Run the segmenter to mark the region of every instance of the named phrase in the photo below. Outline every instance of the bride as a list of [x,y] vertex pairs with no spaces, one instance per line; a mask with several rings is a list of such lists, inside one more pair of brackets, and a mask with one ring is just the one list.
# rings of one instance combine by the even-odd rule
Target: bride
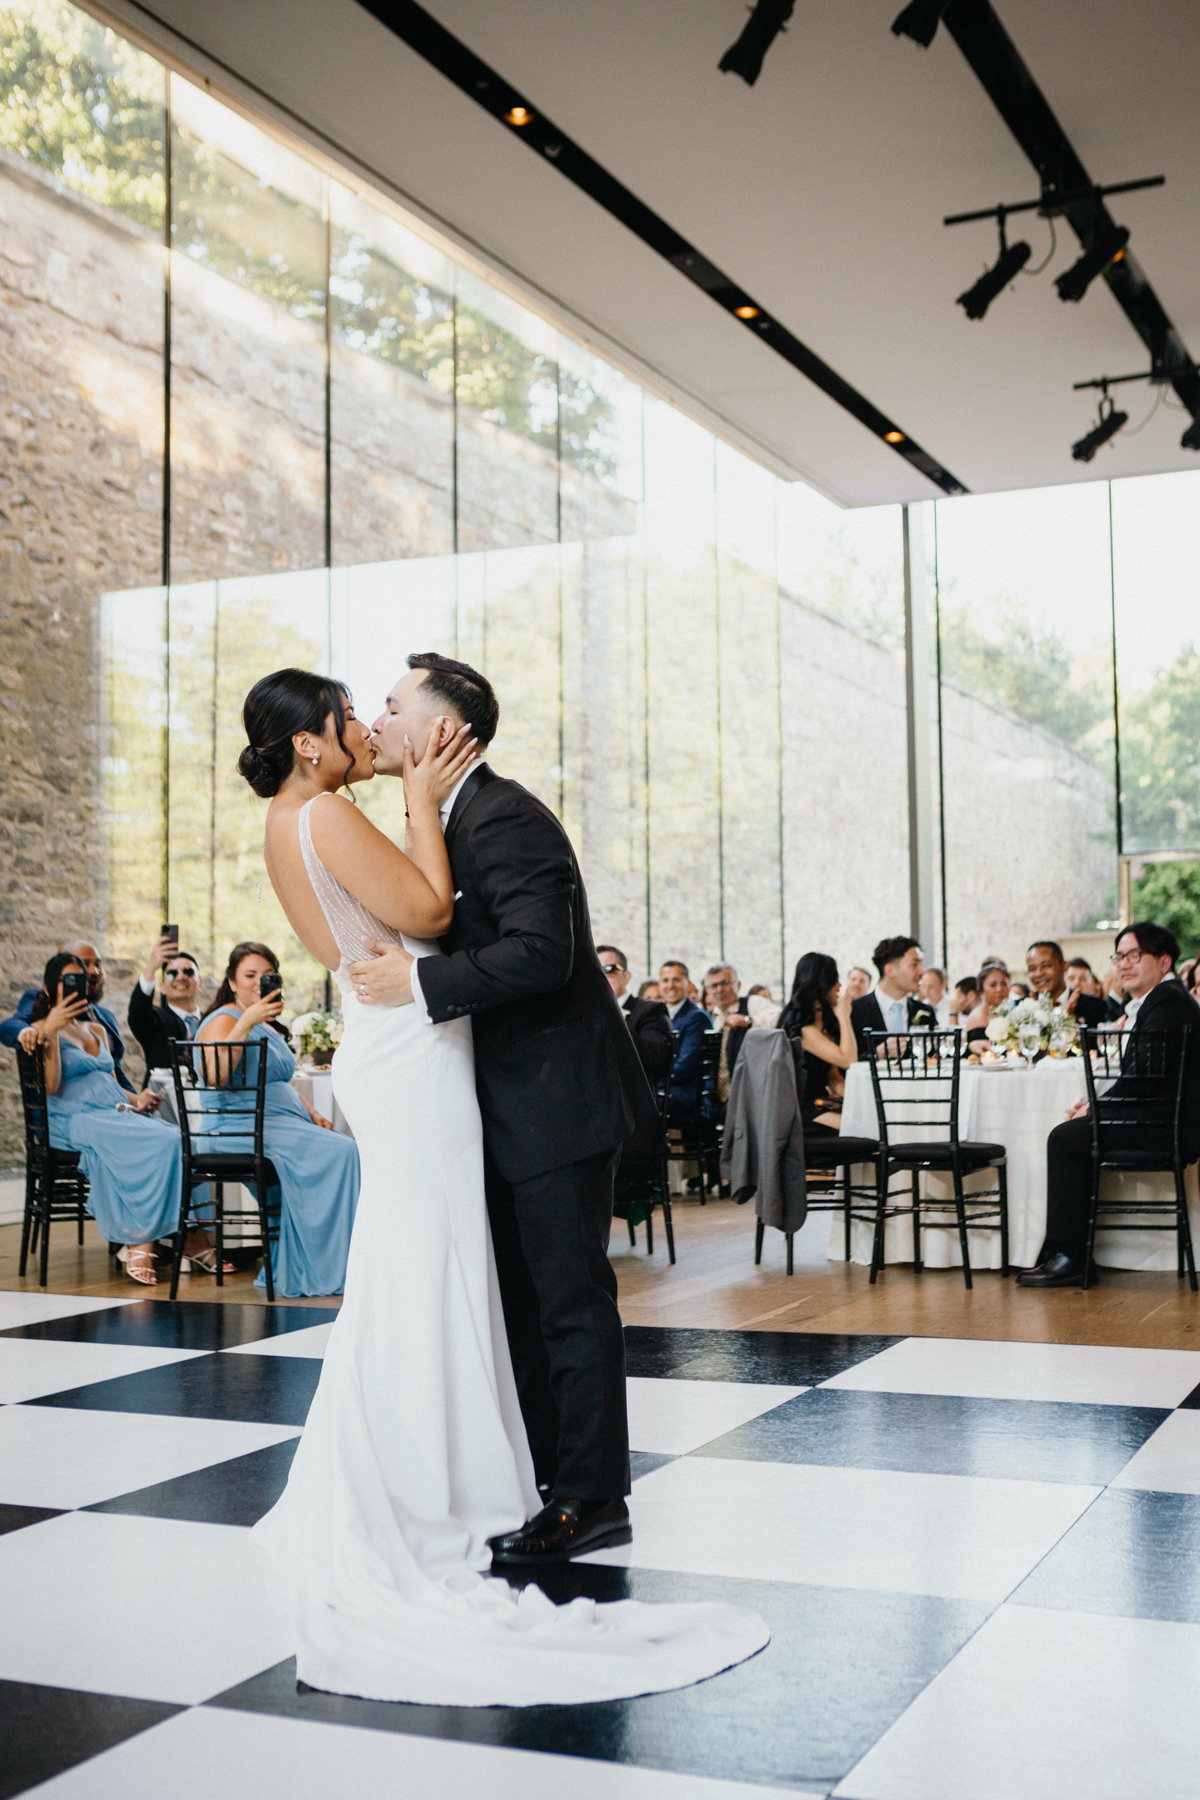
[[402,852],[337,790],[373,778],[373,744],[340,682],[287,668],[262,679],[247,695],[243,715],[248,741],[238,767],[256,794],[269,798],[264,856],[272,885],[300,941],[340,979],[345,1027],[334,1065],[335,1093],[358,1143],[362,1182],[341,1310],[329,1339],[321,1378],[284,1494],[255,1530],[291,1624],[299,1679],[316,1688],[383,1700],[462,1705],[568,1704],[626,1697],[687,1685],[738,1663],[768,1642],[767,1626],[753,1611],[725,1605],[597,1604],[583,1597],[557,1608],[533,1585],[519,1590],[488,1576],[488,1538],[516,1529],[541,1506],[512,1373],[485,1207],[481,1120],[475,1095],[471,1024],[466,1018],[423,1028],[413,1008],[360,1005],[345,971],[381,943],[401,943],[414,956],[432,956],[453,915],[453,885],[437,809],[476,758],[464,726],[439,750],[437,729],[420,763],[407,747],[403,781],[410,829]]

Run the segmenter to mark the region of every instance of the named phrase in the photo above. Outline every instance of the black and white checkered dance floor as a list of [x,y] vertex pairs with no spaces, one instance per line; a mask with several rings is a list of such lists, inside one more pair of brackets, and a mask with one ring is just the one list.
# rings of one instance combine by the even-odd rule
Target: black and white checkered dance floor
[[384,1705],[299,1690],[246,1531],[279,1494],[317,1379],[332,1311],[0,1293],[0,1797],[30,1792],[65,1800],[327,1800],[333,1795],[435,1800],[745,1800],[757,1790],[879,1800],[1192,1800],[1200,1791],[1200,1353],[981,1341],[641,1328],[629,1331],[635,1542],[538,1577],[555,1598],[735,1599],[762,1611],[774,1634],[768,1650],[738,1669],[682,1692],[577,1708],[463,1710]]

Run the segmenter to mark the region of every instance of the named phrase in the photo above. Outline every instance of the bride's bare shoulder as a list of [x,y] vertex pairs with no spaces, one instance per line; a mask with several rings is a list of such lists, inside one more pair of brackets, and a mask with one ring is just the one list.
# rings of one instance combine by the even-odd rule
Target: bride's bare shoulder
[[311,807],[308,817],[313,846],[324,861],[329,853],[350,850],[402,854],[387,836],[378,829],[351,800],[340,794],[320,796],[322,803]]

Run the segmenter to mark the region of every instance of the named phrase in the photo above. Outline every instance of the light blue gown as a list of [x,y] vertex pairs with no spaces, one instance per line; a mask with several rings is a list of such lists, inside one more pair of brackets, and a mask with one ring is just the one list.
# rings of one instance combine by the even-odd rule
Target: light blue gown
[[[288,1297],[338,1294],[343,1291],[350,1240],[359,1191],[359,1158],[353,1138],[315,1126],[290,1082],[297,1059],[278,1032],[262,1022],[251,1029],[248,1042],[266,1042],[268,1062],[265,1111],[264,1150],[280,1178],[282,1190],[279,1236],[273,1252],[273,1279],[278,1295]],[[252,1140],[241,1125],[231,1125],[229,1135],[239,1134],[229,1149],[252,1150]],[[226,1005],[208,1016],[240,1017],[238,1009]],[[245,1092],[227,1096],[233,1105],[245,1106]],[[226,1096],[220,1092],[209,1097],[219,1105]],[[269,1204],[275,1204],[279,1191],[271,1190]],[[266,1285],[260,1271],[256,1285]]]
[[128,1103],[129,1096],[115,1081],[113,1058],[105,1048],[94,1058],[60,1035],[61,1082],[58,1093],[47,1096],[51,1145],[80,1153],[90,1192],[88,1205],[102,1236],[112,1243],[143,1245],[178,1231],[181,1196],[181,1138],[177,1128],[152,1116],[114,1110],[119,1102]]

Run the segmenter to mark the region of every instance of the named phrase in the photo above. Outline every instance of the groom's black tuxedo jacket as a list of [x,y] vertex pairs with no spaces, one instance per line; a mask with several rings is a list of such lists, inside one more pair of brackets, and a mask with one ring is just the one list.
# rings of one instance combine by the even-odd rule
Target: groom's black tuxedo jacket
[[504,1179],[514,1184],[621,1145],[639,1122],[655,1117],[655,1104],[632,1039],[595,953],[584,885],[569,839],[553,813],[525,788],[482,765],[462,785],[444,834],[456,893],[453,923],[439,945],[445,955],[422,960],[418,979],[433,1023],[468,1016],[473,1020],[477,1087],[488,1147]]

